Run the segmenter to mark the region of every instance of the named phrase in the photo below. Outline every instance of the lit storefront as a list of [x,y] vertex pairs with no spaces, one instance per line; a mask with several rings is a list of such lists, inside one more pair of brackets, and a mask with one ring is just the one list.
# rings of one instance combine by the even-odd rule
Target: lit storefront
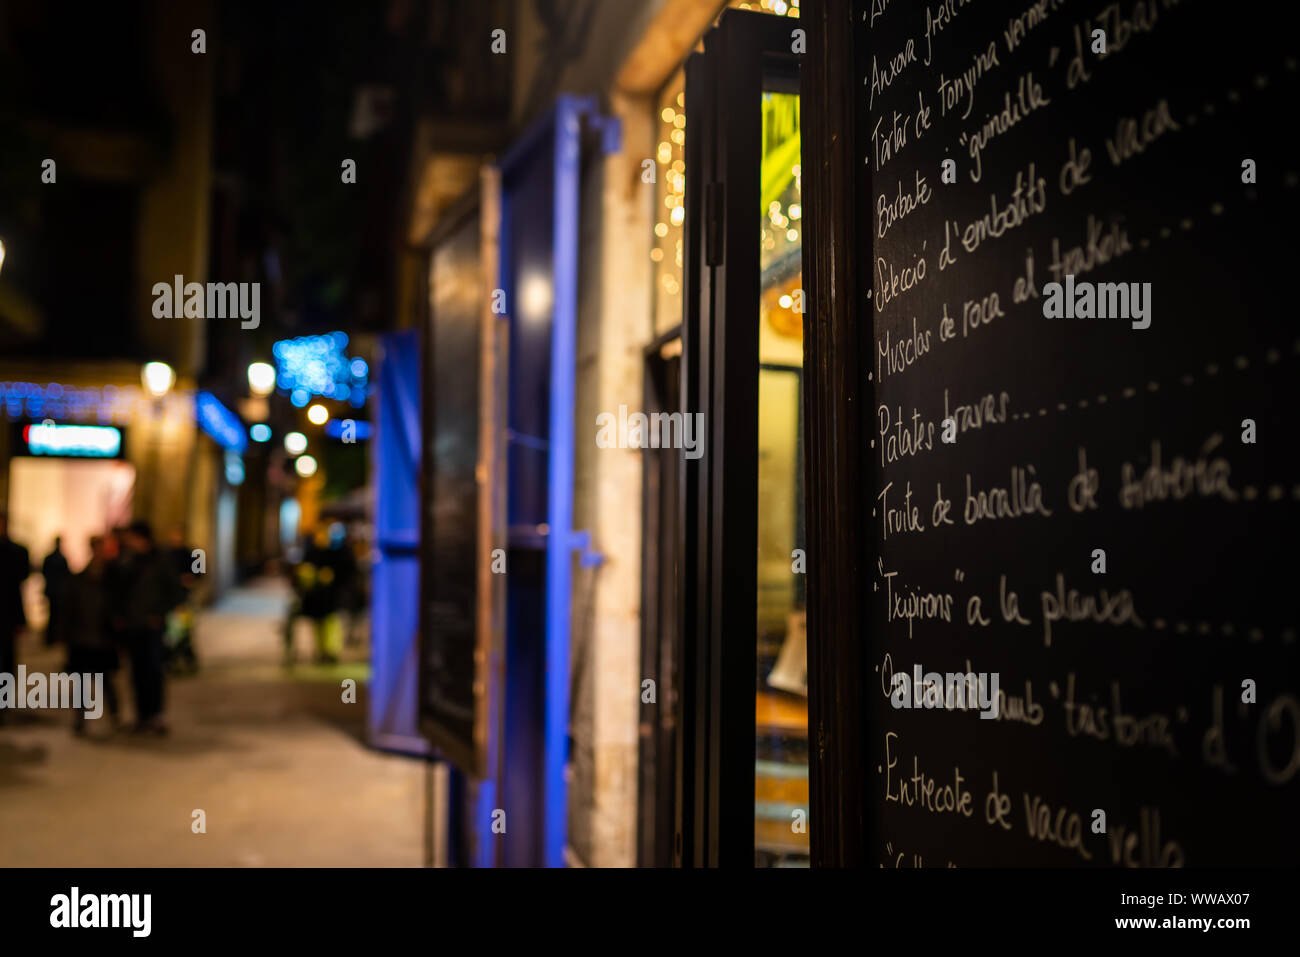
[[[211,396],[181,385],[152,396],[141,384],[139,367],[116,365],[84,370],[58,370],[58,381],[30,381],[30,368],[0,370],[0,412],[6,424],[0,431],[0,502],[8,514],[11,537],[27,546],[35,562],[49,552],[57,535],[71,567],[77,571],[89,558],[89,538],[140,517],[150,521],[160,539],[173,527],[185,530],[188,541],[207,550],[210,580],[214,591],[233,580],[233,569],[226,569],[234,544],[217,542],[218,512],[234,520],[232,488],[243,480],[228,457],[233,447],[238,460],[237,418]],[[41,626],[44,602],[37,600],[39,581],[28,581],[35,626]]]

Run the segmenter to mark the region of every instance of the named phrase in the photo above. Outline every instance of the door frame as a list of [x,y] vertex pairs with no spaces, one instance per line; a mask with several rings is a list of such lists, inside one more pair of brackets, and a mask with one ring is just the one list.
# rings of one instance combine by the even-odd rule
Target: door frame
[[[678,760],[681,753],[681,681],[684,674],[679,627],[678,563],[681,555],[681,530],[677,523],[680,498],[678,462],[682,452],[671,448],[643,449],[642,469],[641,636],[642,676],[654,682],[655,701],[641,703],[638,727],[638,765],[637,864],[649,867],[673,867],[680,849],[675,835],[680,826],[675,817],[683,770]],[[656,337],[644,350],[643,411],[647,414],[680,412],[680,388],[672,389],[671,378],[681,378],[681,324]]]
[[685,780],[678,816],[683,866],[754,866],[755,730],[757,567],[758,338],[754,326],[758,313],[760,250],[754,236],[760,192],[761,123],[760,98],[769,76],[797,77],[800,58],[793,52],[798,20],[728,9],[686,63],[686,113],[693,128],[710,134],[687,136],[685,205],[682,411],[706,413],[705,455],[698,460],[681,459],[683,552],[680,564],[684,671],[682,708]]

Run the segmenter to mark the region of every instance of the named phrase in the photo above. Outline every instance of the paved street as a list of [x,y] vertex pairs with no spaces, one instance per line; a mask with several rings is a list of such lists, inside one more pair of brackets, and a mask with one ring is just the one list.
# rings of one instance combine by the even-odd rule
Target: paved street
[[[169,679],[167,693],[168,736],[142,738],[110,730],[108,719],[90,723],[86,738],[72,737],[70,712],[14,712],[0,729],[0,866],[420,866],[423,859],[423,767],[419,762],[375,752],[363,745],[366,699],[364,650],[350,647],[341,665],[282,667],[281,629],[288,591],[282,583],[264,580],[234,591],[199,619],[196,644],[203,670],[194,678]],[[61,671],[63,655],[48,653],[27,636],[18,657],[32,670]],[[358,678],[358,703],[342,704],[340,684],[346,677]],[[305,622],[297,635],[298,660],[309,663],[311,642]],[[117,677],[128,719],[131,699],[125,669]],[[191,833],[195,809],[206,811],[206,834]]]

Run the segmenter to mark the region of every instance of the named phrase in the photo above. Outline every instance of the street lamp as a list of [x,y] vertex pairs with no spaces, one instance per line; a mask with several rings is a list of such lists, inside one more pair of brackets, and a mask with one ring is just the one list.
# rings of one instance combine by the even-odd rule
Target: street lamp
[[169,365],[160,361],[151,361],[143,365],[141,372],[141,381],[144,388],[153,398],[153,423],[146,474],[148,494],[143,498],[152,512],[151,517],[156,517],[160,507],[157,493],[157,478],[163,420],[163,399],[175,383],[175,373]]
[[276,372],[273,366],[264,362],[254,362],[248,366],[247,373],[249,388],[252,395],[262,397],[269,396],[276,386]]
[[155,399],[162,399],[171,389],[175,381],[175,374],[173,370],[168,364],[158,361],[153,361],[145,364],[142,369],[141,376],[142,384],[147,392]]

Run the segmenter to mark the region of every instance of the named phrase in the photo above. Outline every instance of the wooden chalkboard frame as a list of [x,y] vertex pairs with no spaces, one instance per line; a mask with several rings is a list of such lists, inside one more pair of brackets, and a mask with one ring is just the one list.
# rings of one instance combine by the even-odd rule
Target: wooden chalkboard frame
[[854,302],[871,280],[858,269],[859,236],[855,131],[855,30],[852,0],[804,0],[799,22],[808,32],[801,78],[803,137],[804,279],[806,310],[804,317],[805,474],[808,570],[807,590],[810,760],[810,837],[812,866],[852,867],[865,865],[867,788],[860,756],[866,751],[865,663],[867,604],[863,587],[869,563],[861,501],[866,466],[861,443],[863,411],[874,403],[861,375],[862,326]]

